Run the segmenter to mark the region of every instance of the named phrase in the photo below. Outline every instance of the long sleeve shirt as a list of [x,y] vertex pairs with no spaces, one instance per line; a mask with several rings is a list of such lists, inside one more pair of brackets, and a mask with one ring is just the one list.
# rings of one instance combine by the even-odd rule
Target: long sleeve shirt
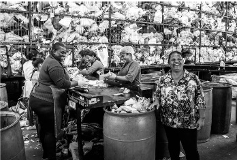
[[53,103],[53,99],[52,92],[51,88],[49,86],[53,85],[59,87],[57,88],[67,89],[71,87],[70,79],[69,76],[60,62],[57,60],[51,55],[47,57],[43,63],[40,71],[38,80],[39,84],[35,89],[35,91],[31,95],[35,97]]
[[[83,69],[80,73],[84,75],[90,75],[96,77],[97,79],[99,74],[103,74],[104,70],[104,66],[103,66],[102,62],[101,62],[98,60],[97,60],[89,67],[87,68],[89,69],[84,70]],[[99,72],[101,73],[96,73]]]

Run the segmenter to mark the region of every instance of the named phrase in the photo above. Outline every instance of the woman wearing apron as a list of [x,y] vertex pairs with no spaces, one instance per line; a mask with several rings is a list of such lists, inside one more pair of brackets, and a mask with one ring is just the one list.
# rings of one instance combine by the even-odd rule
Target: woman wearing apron
[[[45,60],[41,68],[38,81],[31,92],[29,104],[32,109],[38,117],[39,123],[41,127],[40,134],[40,140],[42,144],[43,152],[43,158],[47,158],[49,160],[56,160],[56,139],[59,135],[62,114],[61,114],[66,103],[66,89],[76,86],[81,82],[74,81],[70,81],[70,79],[63,66],[61,63],[66,54],[66,47],[62,42],[57,42],[52,45],[52,49],[50,54]],[[58,116],[53,116],[56,114]]]

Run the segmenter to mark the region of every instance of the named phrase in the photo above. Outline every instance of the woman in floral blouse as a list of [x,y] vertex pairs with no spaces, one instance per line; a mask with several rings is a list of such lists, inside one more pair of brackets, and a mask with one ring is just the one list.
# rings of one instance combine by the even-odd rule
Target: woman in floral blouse
[[171,69],[168,73],[160,77],[157,83],[157,88],[154,94],[154,101],[153,105],[156,105],[160,112],[161,122],[163,123],[168,141],[168,146],[171,158],[171,160],[179,160],[180,146],[180,141],[185,151],[187,160],[199,160],[199,154],[197,148],[197,130],[200,130],[204,124],[205,114],[205,109],[206,107],[204,99],[204,93],[198,76],[194,74],[189,72],[183,68],[184,63],[184,59],[181,52],[175,51],[170,53],[168,61]]

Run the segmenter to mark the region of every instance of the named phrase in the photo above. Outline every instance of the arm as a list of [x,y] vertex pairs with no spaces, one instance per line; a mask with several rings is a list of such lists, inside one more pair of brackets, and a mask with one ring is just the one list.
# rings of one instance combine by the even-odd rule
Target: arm
[[129,80],[125,77],[127,76],[115,76],[115,80],[123,81],[127,81]]
[[79,71],[79,74],[88,75],[92,74],[99,69],[103,68],[103,66],[101,62],[99,61],[95,61],[92,65],[91,67],[90,67],[86,70]]
[[156,106],[157,111],[158,110],[160,106],[161,92],[161,88],[159,84],[160,84],[161,80],[161,79],[160,77],[158,81],[156,81],[156,86],[157,86],[155,91],[154,91],[153,95],[152,99],[153,97],[153,103],[151,105],[153,106],[151,107]]
[[130,82],[132,83],[136,77],[139,71],[140,71],[140,67],[138,63],[133,63],[129,68],[128,73],[124,76],[117,76],[114,74],[113,74],[109,77],[107,78],[112,79],[113,79],[121,81],[125,81]]
[[130,66],[128,72],[125,77],[127,81],[130,81],[132,83],[134,81],[140,70],[140,66],[137,62],[133,62]]
[[55,85],[60,88],[67,89],[71,87],[71,84],[70,80],[67,80],[66,77],[65,71],[63,67],[58,63],[60,62],[52,61],[50,65],[48,67],[48,72],[49,76],[53,82],[54,84]]
[[78,82],[73,80],[71,81],[70,82],[70,86],[73,87],[74,87],[78,85]]
[[199,114],[199,118],[197,122],[197,130],[200,130],[201,128],[204,124],[205,116],[205,112],[206,106],[205,102],[203,89],[201,85],[201,83],[197,76],[196,75],[197,83],[196,98],[195,96],[196,100],[196,104]]

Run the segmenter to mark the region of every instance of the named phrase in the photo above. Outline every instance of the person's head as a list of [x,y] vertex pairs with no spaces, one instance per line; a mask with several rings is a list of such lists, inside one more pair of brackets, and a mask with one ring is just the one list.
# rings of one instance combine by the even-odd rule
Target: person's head
[[176,71],[174,72],[182,71],[183,69],[184,63],[185,61],[183,57],[181,52],[177,51],[172,51],[169,55],[168,60],[169,66],[170,64],[171,71]]
[[98,60],[98,58],[95,52],[91,50],[87,49],[83,49],[85,50],[81,50],[79,53],[82,57],[83,59],[89,62],[94,62],[97,58]]
[[129,62],[133,60],[133,57],[135,52],[133,48],[134,47],[128,46],[123,46],[125,47],[121,48],[120,53],[121,60],[124,61]]
[[66,55],[66,45],[61,42],[57,42],[52,45],[52,50],[51,55],[52,53],[55,57],[56,58],[60,61],[64,60],[63,59]]
[[37,58],[42,58],[43,60],[44,56],[44,53],[43,52],[39,52],[36,57]]
[[25,53],[26,57],[28,60],[32,60],[37,57],[37,56],[39,53],[36,49],[32,48],[28,48]]
[[36,68],[38,70],[40,70],[41,67],[43,62],[43,59],[39,58],[34,58],[32,63],[35,69]]

